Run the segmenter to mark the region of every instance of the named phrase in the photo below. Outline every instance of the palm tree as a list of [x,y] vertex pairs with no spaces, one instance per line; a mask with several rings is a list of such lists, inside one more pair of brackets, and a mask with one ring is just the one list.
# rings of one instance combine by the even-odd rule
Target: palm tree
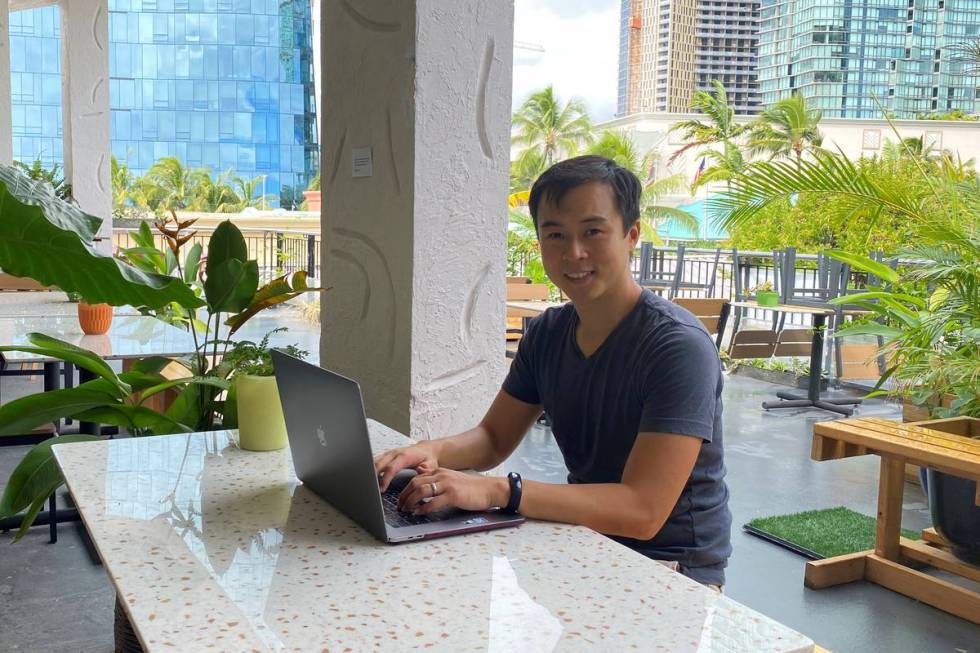
[[543,153],[537,149],[529,148],[522,153],[511,163],[510,174],[510,190],[511,194],[526,192],[530,189],[534,182],[548,167]]
[[689,213],[677,208],[659,204],[664,196],[684,192],[687,184],[682,173],[656,179],[654,165],[656,154],[654,150],[642,155],[628,133],[606,129],[590,149],[590,153],[606,157],[634,173],[640,180],[643,188],[640,202],[641,236],[645,241],[660,242],[655,229],[659,222],[673,217],[681,226],[696,232],[699,226],[696,218]]
[[264,208],[268,206],[271,196],[263,194],[256,195],[263,188],[266,177],[265,175],[260,175],[247,180],[234,175],[231,179],[233,188],[238,197],[238,211],[248,207],[255,207]]
[[685,144],[670,157],[669,164],[689,149],[719,143],[729,146],[748,129],[747,125],[736,122],[734,107],[729,104],[725,87],[719,80],[712,80],[714,91],[699,90],[692,95],[691,109],[706,115],[707,121],[694,119],[677,122],[671,126],[670,131],[681,131]]
[[546,167],[550,167],[557,159],[574,155],[582,144],[589,144],[592,140],[592,129],[591,122],[584,104],[577,100],[571,100],[564,104],[555,96],[552,85],[528,97],[512,117],[512,128],[517,131],[512,137],[512,143],[538,149],[543,155]]
[[231,171],[219,174],[216,179],[211,176],[209,169],[205,168],[199,168],[192,171],[191,176],[192,196],[188,201],[186,208],[192,211],[209,212],[230,212],[238,210],[239,198],[230,181]]
[[133,189],[135,179],[133,174],[129,167],[126,163],[121,163],[113,154],[111,157],[111,170],[112,204],[113,210],[122,210],[130,199],[130,194]]
[[159,188],[159,203],[164,204],[167,208],[182,209],[187,207],[193,195],[193,171],[183,165],[181,161],[175,157],[164,157],[157,160],[144,176],[147,182]]
[[711,165],[707,166],[701,175],[697,177],[691,186],[692,192],[697,190],[700,186],[713,182],[723,181],[730,187],[731,179],[740,172],[744,171],[748,164],[743,155],[741,150],[735,143],[725,142],[721,151],[715,150],[709,150],[704,153],[705,158],[711,161]]
[[818,109],[808,107],[804,97],[797,93],[779,100],[764,110],[751,128],[749,135],[749,148],[755,153],[768,154],[770,159],[786,156],[794,158],[798,165],[806,151],[812,151],[821,145],[823,137],[818,127],[822,112]]

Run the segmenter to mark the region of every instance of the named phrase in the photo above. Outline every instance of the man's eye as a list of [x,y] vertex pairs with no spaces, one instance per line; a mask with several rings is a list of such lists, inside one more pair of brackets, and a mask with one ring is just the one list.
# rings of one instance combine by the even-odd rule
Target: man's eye
[[586,231],[586,235],[588,236],[592,236],[597,235],[602,233],[601,229],[590,229]]
[[560,239],[562,238],[562,234],[555,232],[553,232],[546,235],[547,240],[548,239]]

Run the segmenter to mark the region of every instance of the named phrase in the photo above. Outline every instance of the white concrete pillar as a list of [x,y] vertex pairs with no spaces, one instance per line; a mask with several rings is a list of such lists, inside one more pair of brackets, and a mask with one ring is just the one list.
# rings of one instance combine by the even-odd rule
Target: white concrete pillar
[[475,425],[496,393],[504,375],[505,275],[513,26],[513,2],[474,0],[322,0],[323,112],[322,164],[324,285],[334,288],[322,297],[322,363],[361,382],[369,415],[415,438],[442,435]]
[[0,163],[10,165],[13,158],[12,135],[12,107],[9,30],[9,0],[0,0]]
[[74,197],[82,209],[104,220],[98,236],[103,239],[103,249],[108,249],[112,234],[109,63],[108,0],[60,0],[62,40],[63,118],[64,164],[66,177],[72,184]]

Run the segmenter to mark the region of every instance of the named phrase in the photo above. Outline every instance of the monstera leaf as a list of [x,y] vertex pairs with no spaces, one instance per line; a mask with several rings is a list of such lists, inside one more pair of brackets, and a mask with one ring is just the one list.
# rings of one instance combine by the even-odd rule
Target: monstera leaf
[[34,181],[13,167],[0,165],[0,270],[15,276],[31,278],[43,284],[56,286],[65,291],[79,293],[87,302],[159,308],[173,301],[190,309],[204,304],[182,280],[141,270],[123,261],[99,253],[92,242],[101,224],[101,220],[54,196],[43,182]]
[[225,323],[230,328],[229,337],[235,333],[247,320],[263,310],[272,306],[283,303],[306,292],[324,292],[330,288],[309,287],[306,282],[307,276],[306,271],[297,271],[287,280],[288,275],[284,275],[271,281],[256,291],[248,306],[239,313],[230,317]]

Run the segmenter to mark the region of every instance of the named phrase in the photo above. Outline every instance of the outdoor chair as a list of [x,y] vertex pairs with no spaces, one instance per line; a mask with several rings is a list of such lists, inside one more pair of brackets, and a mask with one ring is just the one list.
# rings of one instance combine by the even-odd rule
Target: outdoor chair
[[[740,329],[741,322],[748,308],[735,307],[732,314],[733,318],[733,327],[729,347],[729,355],[733,357],[750,358],[757,357],[750,354],[760,349],[759,345],[775,346],[775,332],[782,326],[778,315],[774,314],[772,318],[772,328],[768,330],[752,330],[760,332],[755,335],[737,335],[741,333],[749,334],[753,332]],[[732,252],[732,276],[734,301],[739,302],[754,299],[754,295],[749,290],[761,280],[750,278],[750,266],[743,264],[744,259],[750,257],[733,247]],[[779,265],[776,260],[776,253],[774,252],[773,278],[769,279],[773,284],[775,292],[779,292],[781,279],[778,273]],[[740,351],[746,354],[741,356],[733,355]],[[738,344],[751,346],[738,348]]]
[[673,299],[673,302],[686,309],[696,316],[702,323],[710,335],[715,335],[715,346],[720,349],[724,332],[726,327],[731,308],[729,300],[725,298],[700,298],[678,297]]
[[655,291],[667,291],[667,296],[670,300],[676,295],[682,280],[685,249],[683,244],[678,244],[673,270],[667,270],[669,263],[666,259],[666,251],[655,249],[652,243],[645,242],[641,244],[639,275],[638,282],[641,286],[650,288]]
[[[535,284],[529,283],[506,283],[506,301],[548,301],[550,297],[550,288],[545,284]],[[506,356],[512,359],[516,354],[517,345],[524,334],[527,318],[517,317],[508,315],[506,333]]]

